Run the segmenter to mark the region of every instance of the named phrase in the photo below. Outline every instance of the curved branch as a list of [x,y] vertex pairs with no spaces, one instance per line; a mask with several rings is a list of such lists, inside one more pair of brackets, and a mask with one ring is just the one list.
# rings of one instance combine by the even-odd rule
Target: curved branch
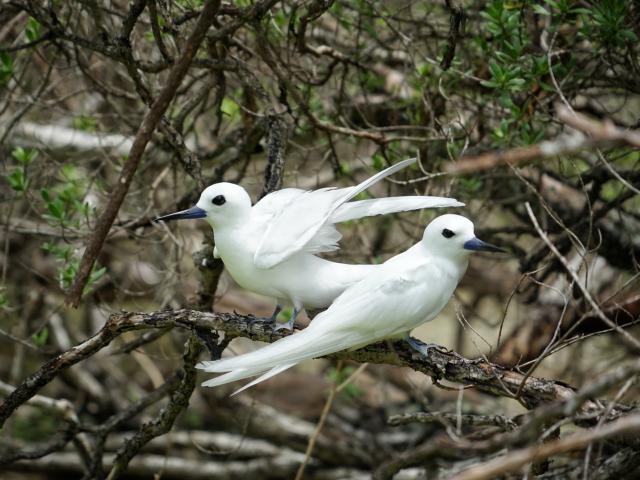
[[[0,427],[17,408],[35,395],[63,370],[86,359],[108,345],[116,338],[125,332],[146,329],[164,329],[178,327],[197,332],[201,336],[213,331],[225,332],[225,339],[243,337],[265,342],[272,342],[284,336],[281,332],[273,332],[269,322],[256,322],[256,317],[224,313],[211,313],[185,309],[144,313],[126,312],[112,314],[102,329],[92,337],[50,360],[20,384],[5,400],[0,406]],[[441,379],[472,386],[486,393],[514,398],[528,408],[555,401],[566,401],[575,397],[575,390],[562,382],[534,377],[526,377],[522,374],[502,368],[485,361],[467,359],[453,352],[432,348],[427,356],[418,353],[404,341],[375,343],[357,351],[337,353],[331,357],[359,361],[408,367],[426,374],[436,381]],[[599,410],[595,402],[587,401],[581,406],[584,411]],[[521,394],[517,399],[514,394],[520,389]]]

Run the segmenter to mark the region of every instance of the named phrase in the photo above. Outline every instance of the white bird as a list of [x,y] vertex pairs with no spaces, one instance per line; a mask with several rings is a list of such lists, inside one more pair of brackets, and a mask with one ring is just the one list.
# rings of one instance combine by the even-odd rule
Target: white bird
[[[317,315],[307,328],[250,353],[220,360],[202,362],[196,367],[209,372],[229,372],[216,378],[204,382],[203,386],[216,386],[258,375],[262,375],[236,392],[242,391],[283,371],[306,359],[319,357],[347,349],[353,350],[383,339],[408,337],[410,331],[419,325],[434,318],[446,305],[467,268],[469,255],[473,250],[498,251],[504,250],[475,238],[473,223],[463,216],[447,214],[436,218],[426,227],[422,240],[404,252],[390,259],[369,275],[343,292],[327,310]],[[410,342],[413,347],[420,349],[418,343]]]
[[276,299],[277,305],[272,318],[274,322],[283,305],[293,305],[295,311],[286,326],[292,330],[294,320],[302,308],[322,308],[327,306],[347,288],[373,271],[378,265],[353,265],[333,262],[320,258],[314,254],[336,250],[341,236],[333,224],[363,217],[424,208],[457,207],[465,205],[454,199],[428,196],[391,197],[349,202],[354,197],[385,177],[415,162],[414,158],[397,163],[355,186],[344,188],[326,188],[310,191],[294,188],[287,188],[268,194],[252,207],[250,197],[244,188],[230,183],[217,183],[205,189],[195,207],[160,217],[155,221],[181,219],[205,218],[214,231],[216,247],[214,251],[223,261],[232,278],[243,288]]

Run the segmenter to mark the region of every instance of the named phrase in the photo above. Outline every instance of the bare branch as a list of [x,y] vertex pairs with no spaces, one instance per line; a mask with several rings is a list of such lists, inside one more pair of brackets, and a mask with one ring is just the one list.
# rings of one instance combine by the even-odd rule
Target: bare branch
[[[453,352],[431,349],[428,357],[417,353],[403,341],[392,343],[377,343],[356,351],[334,354],[336,358],[350,359],[361,362],[380,363],[408,367],[426,374],[437,380],[442,379],[467,385],[471,385],[480,390],[491,394],[513,398],[528,408],[533,408],[541,404],[568,399],[574,395],[575,391],[561,382],[533,377],[525,378],[522,374],[504,369],[483,361],[466,359]],[[121,313],[113,314],[103,328],[93,337],[49,361],[14,390],[0,406],[0,426],[22,404],[34,395],[61,371],[87,358],[106,346],[115,338],[125,332],[149,328],[162,329],[177,327],[201,331],[224,331],[226,339],[241,336],[261,341],[272,342],[284,336],[279,332],[273,332],[269,323],[254,322],[254,317],[217,313],[211,313],[189,310],[165,310],[151,313]],[[599,407],[591,402],[586,402],[583,408],[587,410]],[[515,399],[515,393],[520,389],[522,395]]]
[[177,416],[188,406],[190,397],[195,386],[196,373],[195,364],[202,349],[202,343],[194,336],[189,336],[184,356],[184,369],[183,378],[170,393],[169,401],[157,418],[143,425],[133,437],[127,440],[114,459],[113,466],[107,478],[109,480],[114,480],[120,477],[127,469],[129,463],[142,447],[154,438],[164,434],[170,430]]
[[569,113],[567,108],[559,105],[556,109],[558,118],[565,123],[589,135],[587,136],[577,133],[561,136],[553,140],[545,141],[534,145],[515,148],[504,151],[494,151],[471,157],[464,157],[445,166],[445,171],[450,174],[463,175],[492,169],[505,165],[514,165],[537,159],[544,159],[573,153],[583,150],[592,149],[598,146],[627,145],[640,148],[640,131],[624,130],[617,127],[610,121],[598,122],[578,113]]
[[98,220],[93,234],[82,257],[74,282],[66,296],[66,303],[73,306],[77,307],[98,254],[123,202],[148,142],[174,96],[192,61],[209,27],[213,22],[220,4],[220,0],[208,0],[205,4],[192,33],[186,43],[182,54],[172,69],[165,85],[145,116],[131,146],[128,158],[117,182],[114,187],[108,203]]
[[552,456],[585,448],[591,443],[607,439],[629,436],[640,432],[640,414],[634,414],[617,420],[601,427],[592,429],[585,432],[571,435],[561,439],[511,452],[506,455],[468,469],[455,476],[450,480],[484,480],[493,479],[505,474],[516,470],[531,462],[542,460]]
[[546,234],[542,230],[533,212],[529,203],[525,204],[528,215],[540,237],[562,264],[567,272],[582,292],[584,297],[591,306],[599,319],[622,336],[623,340],[636,350],[640,350],[640,341],[634,337],[626,330],[622,328],[609,319],[604,313],[585,286],[576,273],[570,266],[567,260],[559,251],[555,245],[551,242]]

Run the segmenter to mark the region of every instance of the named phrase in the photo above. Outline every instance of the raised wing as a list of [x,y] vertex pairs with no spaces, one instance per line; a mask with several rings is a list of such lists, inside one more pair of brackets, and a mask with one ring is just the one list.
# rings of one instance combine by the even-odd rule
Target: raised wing
[[338,223],[370,216],[383,215],[385,214],[429,208],[463,207],[465,204],[451,198],[432,196],[406,196],[402,197],[390,197],[350,202],[344,204],[338,207],[330,219],[330,223]]
[[305,190],[296,188],[285,188],[268,194],[255,204],[251,210],[251,223],[259,226],[263,234],[268,227],[290,203],[306,192]]
[[335,245],[340,236],[328,220],[340,206],[382,179],[415,162],[416,159],[408,159],[392,166],[374,175],[357,186],[339,189],[328,188],[307,192],[289,197],[289,202],[273,217],[265,231],[254,257],[254,264],[260,268],[270,268],[284,261],[293,255],[301,251],[306,251],[314,253],[335,249]]

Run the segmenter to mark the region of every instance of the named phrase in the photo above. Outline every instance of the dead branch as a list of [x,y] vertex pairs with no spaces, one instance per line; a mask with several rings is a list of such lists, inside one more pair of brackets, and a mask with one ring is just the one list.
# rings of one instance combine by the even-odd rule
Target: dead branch
[[430,412],[415,412],[417,413],[401,414],[390,416],[387,422],[393,426],[403,425],[416,422],[426,424],[438,423],[455,425],[459,420],[462,425],[475,426],[497,426],[506,430],[510,430],[516,428],[516,424],[511,418],[500,415],[488,415],[466,414],[460,415],[452,413]]
[[502,151],[493,151],[476,156],[460,158],[458,161],[449,163],[445,167],[446,172],[455,175],[464,175],[476,173],[506,165],[518,165],[531,160],[551,158],[603,146],[628,145],[633,147],[640,148],[640,131],[632,130],[625,130],[617,127],[610,121],[599,122],[576,112],[570,112],[565,106],[557,106],[556,111],[557,118],[564,123],[586,134],[586,135],[576,132],[570,135],[563,135],[553,140],[544,141],[534,145]]
[[[580,389],[571,397],[545,405],[541,405],[527,413],[513,418],[489,415],[467,415],[432,413],[422,412],[391,417],[388,422],[398,424],[414,421],[419,421],[427,423],[438,422],[447,427],[459,421],[464,425],[494,425],[500,428],[485,440],[449,438],[443,435],[382,463],[375,471],[375,479],[389,479],[401,469],[422,463],[429,458],[453,450],[478,455],[486,454],[510,447],[517,447],[528,442],[535,442],[548,427],[551,432],[558,432],[563,420],[572,419],[578,425],[594,425],[593,420],[600,415],[595,411],[584,411],[583,405],[617,385],[635,377],[640,373],[640,359],[616,368],[600,376]],[[612,420],[623,414],[631,414],[629,408],[612,403],[608,405],[610,413],[616,410],[615,414],[607,418],[606,413],[599,417],[601,421],[605,419]]]
[[[176,456],[171,456],[151,454],[140,454],[131,460],[128,470],[129,474],[146,478],[150,478],[162,471],[163,478],[194,480],[202,480],[240,478],[264,478],[270,476],[279,476],[283,478],[294,473],[303,455],[295,453],[284,453],[272,457],[233,461],[211,461],[193,460]],[[57,452],[49,455],[42,459],[25,462],[18,462],[10,466],[12,470],[68,474],[70,473],[81,474],[83,471],[81,462],[76,453],[66,452]],[[114,462],[115,454],[105,454],[102,462],[103,468],[108,469]]]
[[65,300],[67,304],[77,307],[94,264],[106,237],[115,219],[125,197],[147,144],[180,85],[209,27],[213,22],[220,4],[220,0],[208,0],[205,4],[194,28],[185,44],[184,51],[171,71],[166,84],[163,88],[145,116],[134,139],[126,162],[102,215],[98,218],[94,232],[84,253],[73,284],[68,293]]
[[591,306],[598,318],[611,328],[621,335],[623,340],[635,350],[640,350],[640,341],[634,337],[626,330],[617,325],[604,314],[602,310],[573,269],[569,265],[567,260],[559,251],[555,245],[551,242],[546,234],[542,230],[533,212],[528,201],[525,205],[528,214],[538,234],[549,248],[562,264],[567,272],[579,288],[587,301]]
[[175,388],[169,391],[169,401],[157,418],[141,426],[140,430],[132,437],[126,440],[113,462],[113,466],[107,478],[109,480],[115,480],[126,471],[131,460],[139,451],[145,445],[154,438],[167,433],[172,427],[177,416],[188,406],[192,391],[195,387],[196,375],[195,365],[202,349],[202,343],[194,336],[190,336],[188,340],[184,355],[184,369],[182,378]]
[[[43,387],[56,377],[59,372],[87,358],[108,345],[115,338],[125,332],[152,328],[159,329],[178,327],[193,331],[206,332],[220,331],[225,333],[226,339],[240,336],[270,343],[282,337],[281,333],[274,333],[269,324],[251,323],[254,317],[217,313],[209,313],[184,309],[175,311],[169,310],[147,313],[114,313],[105,325],[97,334],[78,345],[50,360],[15,389],[0,406],[0,426],[22,404],[31,398]],[[479,390],[496,395],[513,398],[529,408],[554,401],[565,400],[573,396],[576,391],[563,383],[541,378],[531,377],[525,380],[524,375],[483,361],[466,359],[453,352],[431,349],[429,358],[418,353],[401,341],[390,344],[385,342],[374,344],[356,351],[338,353],[334,357],[362,362],[380,363],[411,368],[430,376],[435,380],[441,379],[473,386]],[[599,408],[591,402],[586,402],[583,408],[590,410]],[[522,395],[515,399],[515,393],[520,390]]]
[[585,448],[590,443],[612,438],[618,438],[635,435],[640,431],[640,414],[636,414],[621,418],[604,426],[568,436],[542,445],[537,445],[511,452],[506,455],[466,470],[452,478],[452,480],[483,480],[492,479],[504,474],[515,471],[528,463],[548,458],[552,456]]

